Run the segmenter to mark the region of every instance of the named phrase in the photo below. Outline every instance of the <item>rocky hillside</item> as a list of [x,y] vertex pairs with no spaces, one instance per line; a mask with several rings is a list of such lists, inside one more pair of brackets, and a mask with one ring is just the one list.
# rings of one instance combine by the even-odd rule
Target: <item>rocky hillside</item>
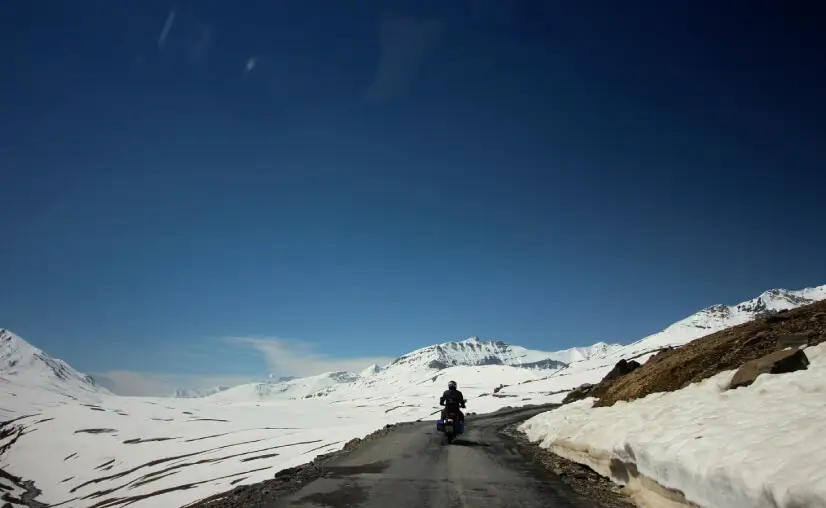
[[595,386],[587,386],[569,396],[569,401],[589,396],[598,398],[594,406],[610,406],[619,401],[630,401],[653,393],[678,390],[690,384],[706,379],[723,371],[737,369],[747,363],[788,347],[812,346],[826,341],[826,301],[821,301],[791,310],[781,310],[775,313],[767,313],[762,318],[720,331],[678,347],[664,349],[641,365],[631,362],[621,362],[605,379]]

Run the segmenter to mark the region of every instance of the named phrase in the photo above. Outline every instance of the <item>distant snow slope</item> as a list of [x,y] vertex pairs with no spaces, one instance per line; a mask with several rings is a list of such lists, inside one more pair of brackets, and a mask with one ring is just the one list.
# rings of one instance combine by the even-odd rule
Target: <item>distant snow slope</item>
[[600,343],[590,347],[576,348],[558,352],[547,352],[527,349],[520,346],[510,345],[500,341],[482,341],[476,336],[460,342],[450,342],[426,347],[412,352],[398,358],[388,367],[401,366],[427,367],[433,369],[440,369],[453,366],[498,365],[506,365],[527,368],[558,369],[564,367],[566,363],[605,353],[620,346]]
[[226,390],[230,388],[229,386],[219,386],[205,389],[190,389],[178,388],[173,391],[172,397],[181,398],[196,398],[209,396]]
[[359,374],[360,377],[366,377],[371,376],[382,371],[382,367],[376,364],[373,364],[362,370]]
[[0,419],[11,417],[23,411],[78,401],[98,401],[102,395],[112,395],[109,391],[95,383],[93,378],[77,371],[65,362],[54,358],[33,346],[8,330],[0,329]]
[[360,376],[349,372],[330,372],[313,376],[289,379],[285,381],[270,381],[240,385],[210,396],[209,400],[226,401],[236,401],[270,399],[298,399],[314,397],[332,390],[340,385],[354,383]]

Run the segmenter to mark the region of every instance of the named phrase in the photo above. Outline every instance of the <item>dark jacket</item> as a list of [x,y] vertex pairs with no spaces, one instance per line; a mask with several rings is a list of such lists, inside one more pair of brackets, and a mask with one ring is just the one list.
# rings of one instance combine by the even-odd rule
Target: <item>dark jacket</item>
[[447,389],[443,394],[440,399],[440,405],[465,408],[466,401],[461,391],[457,390],[453,390]]

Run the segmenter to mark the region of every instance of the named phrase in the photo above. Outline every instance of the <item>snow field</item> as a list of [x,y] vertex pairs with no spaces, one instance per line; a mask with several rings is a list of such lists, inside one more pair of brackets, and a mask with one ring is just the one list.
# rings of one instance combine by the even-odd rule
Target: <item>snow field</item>
[[[38,501],[70,508],[97,506],[133,507],[180,506],[236,487],[271,479],[277,471],[308,462],[320,454],[340,450],[348,440],[362,437],[389,424],[415,420],[435,421],[439,398],[449,379],[458,379],[468,401],[468,411],[486,413],[507,406],[549,402],[541,396],[530,402],[516,402],[511,398],[478,397],[501,383],[517,383],[541,375],[535,371],[506,366],[462,366],[435,372],[379,373],[369,379],[336,385],[338,389],[317,397],[296,399],[298,387],[319,388],[318,380],[292,384],[288,392],[260,393],[246,385],[203,398],[188,399],[101,396],[96,404],[71,401],[37,411],[10,424],[23,431],[2,457],[1,467],[30,481],[43,491]],[[0,447],[16,438],[12,433],[0,442]],[[45,406],[32,399],[34,406]]]

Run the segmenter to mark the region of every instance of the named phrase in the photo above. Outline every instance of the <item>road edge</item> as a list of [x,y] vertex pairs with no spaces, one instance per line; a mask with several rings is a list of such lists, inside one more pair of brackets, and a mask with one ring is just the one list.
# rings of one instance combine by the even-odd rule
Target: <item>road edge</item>
[[577,494],[593,502],[600,508],[634,508],[639,505],[628,495],[622,487],[588,467],[560,456],[528,440],[527,436],[517,428],[524,422],[519,421],[506,424],[498,432],[505,439],[511,441],[524,458],[538,465],[547,475],[558,478]]

